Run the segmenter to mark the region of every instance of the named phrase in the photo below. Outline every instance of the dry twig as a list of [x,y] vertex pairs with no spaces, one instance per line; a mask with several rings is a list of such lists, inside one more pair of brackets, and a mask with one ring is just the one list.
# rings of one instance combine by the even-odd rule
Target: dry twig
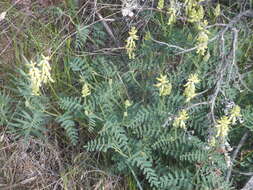
[[233,153],[231,161],[232,163],[227,172],[226,179],[226,180],[228,183],[231,176],[233,166],[233,162],[235,161],[238,154],[241,148],[244,144],[249,134],[248,132],[249,131],[245,132],[240,141],[236,149]]

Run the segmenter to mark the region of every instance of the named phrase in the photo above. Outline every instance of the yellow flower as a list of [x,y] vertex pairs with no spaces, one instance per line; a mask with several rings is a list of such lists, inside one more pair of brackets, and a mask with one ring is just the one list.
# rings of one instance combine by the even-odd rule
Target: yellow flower
[[201,81],[198,79],[198,75],[196,74],[191,74],[189,77],[188,81],[184,86],[186,87],[184,91],[184,95],[185,95],[187,99],[186,98],[186,102],[188,102],[193,98],[196,96],[195,84],[199,83]]
[[52,78],[50,73],[51,69],[49,62],[50,58],[42,55],[42,60],[38,63],[31,61],[31,63],[29,65],[29,70],[28,74],[30,81],[32,92],[32,94],[37,96],[40,95],[40,86],[41,88],[42,84],[46,84],[49,82],[54,82]]
[[187,111],[183,109],[183,110],[179,112],[178,117],[176,117],[173,123],[174,128],[175,127],[179,127],[185,129],[186,129],[186,125],[185,123],[186,121],[189,117]]
[[165,75],[159,75],[161,76],[156,78],[159,82],[156,84],[155,85],[158,89],[159,87],[159,95],[161,96],[165,96],[170,94],[171,92],[172,86],[168,79],[167,80],[167,76]]
[[148,40],[152,39],[150,32],[147,32],[144,37],[144,40],[148,41]]
[[157,9],[158,8],[159,9],[163,9],[164,7],[164,0],[159,0],[158,3]]
[[197,53],[201,55],[204,55],[206,51],[208,43],[209,38],[208,37],[209,32],[204,28],[207,26],[207,22],[205,19],[203,22],[204,16],[204,9],[200,3],[198,3],[202,1],[198,0],[187,0],[186,3],[186,13],[188,17],[188,21],[197,24],[197,27],[199,31],[197,39]]
[[169,82],[169,84],[163,86],[160,90],[160,96],[166,96],[170,94],[171,92],[172,86]]
[[218,3],[214,11],[215,18],[216,16],[217,18],[220,14],[221,13],[220,4]]
[[132,104],[133,103],[128,100],[126,100],[124,104],[125,104],[125,107],[126,109],[132,105]]
[[200,82],[199,78],[198,80],[198,75],[196,74],[192,74],[189,76],[188,83],[192,83],[196,84]]
[[125,111],[123,115],[125,117],[129,116],[128,115],[127,111]]
[[223,138],[227,136],[229,131],[229,126],[231,123],[230,119],[226,116],[223,116],[219,121],[218,119],[217,124],[216,126],[217,132],[216,137],[221,137]]
[[204,28],[207,26],[207,22],[205,19],[203,22],[204,16],[204,9],[200,3],[203,0],[186,0],[186,12],[188,19],[189,22],[196,23],[199,31],[197,39],[197,53],[201,55],[204,55],[208,47],[207,48],[208,43],[209,37],[208,38],[209,31]]
[[30,79],[31,86],[32,92],[33,95],[38,96],[40,95],[40,87],[42,86],[41,73],[40,69],[36,67],[36,63],[32,61],[31,62],[29,66],[29,70],[28,75]]
[[170,3],[170,7],[168,9],[168,13],[170,16],[168,20],[168,25],[170,25],[174,23],[175,23],[176,19],[176,15],[177,11],[176,6],[174,0],[172,0]]
[[208,42],[209,38],[207,34],[208,33],[206,33],[203,31],[201,31],[198,36],[197,41],[198,48],[197,49],[197,53],[203,55],[204,55],[208,47]]
[[189,0],[185,3],[187,3],[186,9],[186,13],[188,17],[188,21],[194,23],[192,22],[197,22],[201,21],[204,17],[204,10],[202,6],[195,0]]
[[51,77],[51,72],[50,74],[51,68],[51,67],[49,63],[50,58],[48,57],[44,57],[46,56],[42,55],[42,59],[39,63],[39,65],[41,69],[41,79],[44,84],[47,84],[50,80],[50,82],[54,82],[54,81]]
[[124,117],[127,117],[128,115],[127,111],[128,107],[130,107],[132,104],[133,103],[128,100],[127,99],[124,103],[126,111],[124,113]]
[[213,147],[216,145],[216,141],[215,137],[211,137],[209,140],[209,144],[212,148]]
[[85,83],[82,88],[82,97],[86,97],[90,95],[91,93],[89,86],[87,83]]
[[233,107],[230,112],[230,117],[229,118],[233,125],[236,123],[237,119],[237,118],[242,117],[241,113],[240,112],[241,110],[239,106],[237,105]]
[[203,58],[203,61],[206,62],[209,60],[210,56],[209,50]]
[[201,21],[203,22],[198,22],[196,28],[197,26],[197,30],[200,31],[206,31],[204,32],[209,34],[209,32],[210,31],[206,30],[207,25],[208,27],[208,21],[206,20]]
[[169,83],[169,82],[166,75],[159,75],[161,76],[156,78],[160,83],[157,84],[157,86],[159,86],[163,85],[167,83]]
[[127,51],[129,58],[130,59],[134,59],[135,57],[134,51],[136,48],[135,40],[137,40],[140,38],[136,35],[137,31],[135,27],[132,27],[130,31],[129,32],[129,36],[126,41],[127,43],[125,47]]
[[186,98],[186,102],[188,102],[196,96],[195,89],[195,85],[192,83],[186,87],[184,91],[184,95],[185,95],[187,99]]

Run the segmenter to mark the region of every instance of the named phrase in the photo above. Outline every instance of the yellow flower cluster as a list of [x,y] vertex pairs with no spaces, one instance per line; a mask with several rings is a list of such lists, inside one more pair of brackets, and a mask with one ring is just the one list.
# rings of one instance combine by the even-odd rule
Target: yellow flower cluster
[[130,59],[134,59],[135,57],[134,50],[136,49],[136,45],[135,41],[139,39],[140,38],[136,35],[137,33],[137,29],[134,27],[133,26],[129,32],[129,36],[126,41],[127,43],[125,47],[127,51],[129,58]]
[[132,104],[133,103],[128,100],[127,99],[124,103],[125,105],[125,109],[126,109],[132,105]]
[[203,56],[205,53],[208,47],[207,48],[209,38],[208,36],[209,32],[205,28],[207,25],[208,24],[206,20],[202,20],[204,19],[204,9],[202,5],[199,3],[204,0],[186,0],[186,12],[188,19],[189,22],[198,24],[197,25],[198,30],[197,45],[197,53]]
[[236,122],[238,118],[242,117],[241,112],[240,114],[241,110],[240,107],[237,105],[233,107],[230,111],[230,119],[232,123],[233,126]]
[[28,75],[30,80],[32,92],[33,95],[38,96],[40,95],[40,88],[43,84],[47,84],[49,82],[54,82],[54,81],[51,77],[51,67],[49,63],[50,58],[43,55],[42,56],[41,62],[40,60],[39,63],[38,63],[31,61],[31,63],[29,65],[29,70]]
[[186,98],[186,102],[190,102],[189,101],[196,96],[196,91],[195,93],[196,89],[195,84],[199,83],[201,81],[198,79],[198,75],[196,74],[191,74],[189,77],[188,81],[184,86],[186,87],[184,91],[184,95],[185,95],[187,99]]
[[82,88],[82,97],[84,97],[84,98],[90,95],[91,93],[89,86],[89,84],[88,83],[84,83],[83,87]]
[[49,63],[50,59],[49,57],[46,57],[42,55],[42,59],[39,63],[39,64],[41,68],[41,79],[43,83],[48,84],[46,83],[51,82],[53,83],[54,81],[51,77],[50,71],[51,73],[51,67]]
[[163,9],[164,7],[164,0],[159,0],[158,3],[157,9],[158,8],[159,9]]
[[221,12],[220,6],[219,2],[214,10],[214,16],[217,17],[219,16]]
[[167,80],[167,76],[165,75],[159,75],[161,76],[156,78],[159,82],[155,85],[158,89],[159,87],[159,95],[161,96],[165,96],[170,94],[171,92],[172,86],[168,79]]
[[170,2],[170,7],[168,9],[168,14],[170,15],[168,21],[168,25],[170,25],[176,22],[176,15],[177,11],[175,2],[176,1],[172,0]]
[[197,39],[197,44],[198,48],[197,49],[197,53],[202,55],[202,57],[205,53],[208,47],[208,43],[209,37],[208,38],[209,31],[206,29],[205,28],[208,24],[206,20],[203,22],[198,24],[198,26],[197,26],[199,31]]
[[216,126],[217,132],[216,137],[223,137],[223,138],[227,136],[229,130],[229,126],[231,123],[230,119],[226,116],[223,116],[219,121],[218,119],[217,124]]
[[202,6],[201,4],[200,6],[200,2],[204,0],[186,0],[186,12],[188,19],[188,21],[193,23],[198,22],[200,22],[204,17],[204,10]]
[[237,105],[236,105],[230,110],[230,114],[229,118],[228,116],[223,116],[221,119],[217,121],[218,124],[216,125],[217,133],[216,137],[220,137],[225,138],[228,134],[230,125],[234,125],[236,122],[238,118],[242,117],[241,112],[240,114],[241,110],[240,107]]
[[34,95],[38,96],[40,93],[40,88],[42,84],[41,82],[40,73],[41,73],[40,69],[36,67],[36,63],[35,62],[31,62],[29,66],[29,72],[28,74],[30,79],[31,87],[33,95]]
[[186,129],[186,125],[185,123],[186,121],[189,117],[187,111],[183,109],[184,110],[180,111],[178,115],[175,119],[173,123],[174,128],[175,127],[177,127],[181,128]]

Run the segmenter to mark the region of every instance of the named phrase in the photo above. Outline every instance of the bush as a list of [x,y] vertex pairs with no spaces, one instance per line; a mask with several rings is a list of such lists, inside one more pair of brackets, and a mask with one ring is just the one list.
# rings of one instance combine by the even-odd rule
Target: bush
[[[11,70],[13,82],[5,85],[17,90],[10,90],[11,95],[8,99],[14,107],[4,106],[2,124],[7,125],[10,132],[17,134],[17,138],[34,136],[47,139],[47,132],[58,134],[67,146],[70,142],[73,146],[82,145],[86,150],[104,155],[109,163],[107,170],[120,175],[132,176],[138,189],[227,189],[240,188],[245,182],[245,178],[233,168],[245,171],[252,161],[250,142],[246,141],[252,130],[251,74],[252,48],[252,36],[250,19],[253,15],[250,2],[241,5],[238,1],[231,5],[227,2],[216,3],[198,0],[176,1],[159,1],[154,4],[150,1],[123,1],[122,5],[117,1],[108,3],[101,1],[96,5],[91,2],[81,5],[65,3],[61,6],[48,8],[47,20],[52,19],[56,21],[44,26],[45,20],[32,20],[29,27],[36,26],[35,31],[29,29],[25,31],[33,39],[26,46],[30,43],[37,48],[36,55],[31,56],[26,52],[22,52],[18,72]],[[51,123],[58,123],[61,129],[47,127]],[[84,18],[93,14],[95,20]],[[47,44],[41,37],[52,40]],[[237,161],[238,151],[241,151],[241,158]],[[43,34],[34,34],[40,28]],[[6,118],[12,108],[12,117]],[[89,8],[97,6],[94,12]],[[52,48],[45,56],[48,47]],[[232,154],[233,146],[237,146]]]

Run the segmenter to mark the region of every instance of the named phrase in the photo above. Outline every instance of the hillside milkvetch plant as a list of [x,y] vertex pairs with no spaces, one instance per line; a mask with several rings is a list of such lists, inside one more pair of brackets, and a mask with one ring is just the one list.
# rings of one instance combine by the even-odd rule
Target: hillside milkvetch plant
[[[230,190],[236,180],[226,180],[228,168],[225,162],[230,159],[225,154],[228,149],[227,141],[237,146],[243,134],[252,128],[252,113],[251,92],[245,87],[250,86],[250,75],[246,74],[251,69],[241,70],[248,65],[246,58],[251,50],[251,34],[247,29],[250,18],[248,3],[236,7],[224,2],[220,7],[225,9],[215,11],[216,4],[212,5],[202,0],[156,0],[153,7],[150,0],[119,0],[116,5],[111,1],[101,0],[103,11],[94,22],[81,23],[89,13],[85,12],[74,19],[79,10],[73,9],[70,16],[77,25],[77,31],[65,39],[64,33],[55,33],[55,28],[33,19],[24,29],[24,33],[29,33],[37,43],[26,42],[20,44],[23,38],[20,34],[14,48],[18,55],[36,56],[25,70],[12,71],[15,67],[6,67],[1,70],[9,72],[3,78],[5,83],[3,87],[11,97],[9,102],[0,96],[0,120],[9,132],[22,140],[30,135],[33,139],[42,138],[50,142],[54,136],[61,141],[62,146],[68,147],[75,152],[94,155],[103,154],[103,158],[99,160],[113,176],[127,176],[125,189],[135,189],[180,190],[215,189]],[[51,41],[55,47],[52,55],[42,55],[30,50],[36,49],[41,52],[37,45],[44,44],[43,39]],[[61,22],[61,18],[55,15],[55,10],[48,10],[46,17],[54,23],[59,23],[58,30],[65,29],[65,22]],[[111,38],[117,41],[123,40],[124,57],[114,48],[115,44],[107,41]],[[233,67],[235,77],[230,77],[231,68],[228,62],[235,58],[239,64],[237,69]],[[245,74],[245,86],[235,85],[239,74]],[[224,38],[225,53],[219,50],[221,32]],[[10,18],[16,15],[15,10],[8,11],[9,18],[2,21],[8,25]],[[250,164],[243,159],[244,166],[239,165],[240,159],[236,158],[239,171]],[[113,35],[105,24],[117,20],[113,25]],[[246,140],[241,150],[247,150],[251,142]],[[77,180],[79,186],[85,186],[87,180]],[[58,12],[68,12],[68,6],[63,6]],[[231,24],[240,27],[235,35]],[[245,123],[239,126],[241,113],[244,117]],[[228,23],[226,28],[216,22],[218,17],[221,23]],[[234,45],[240,53],[232,56]],[[92,180],[87,189],[92,189],[96,181]],[[13,62],[19,63],[21,56],[15,56]],[[5,67],[10,60],[3,60],[0,64]],[[128,27],[125,32],[121,31],[127,21]],[[218,78],[220,68],[225,65],[223,72]],[[90,7],[88,3],[80,9],[84,10]],[[240,102],[243,114],[239,106],[235,106],[236,101]],[[10,104],[10,108],[2,107],[2,105]],[[53,60],[58,60],[57,65],[53,65]],[[9,33],[11,39],[17,35]],[[215,17],[221,10],[222,16]],[[18,19],[13,26],[19,26]],[[43,91],[49,85],[51,90]],[[233,172],[231,178],[239,175]],[[221,60],[221,55],[229,60]],[[239,86],[243,88],[244,92],[240,92]],[[18,47],[24,47],[21,53]],[[105,23],[98,21],[104,18]],[[214,40],[209,44],[212,35]],[[243,37],[250,40],[239,40]],[[232,130],[234,123],[238,125]],[[238,44],[235,40],[238,34]],[[3,7],[1,11],[9,9]],[[11,85],[7,83],[11,78]],[[30,97],[32,93],[38,95]],[[208,61],[211,53],[212,59]],[[253,167],[245,169],[252,170]],[[117,14],[121,11],[122,15]]]
[[126,41],[127,43],[125,47],[127,51],[127,53],[129,57],[129,59],[134,59],[135,57],[135,55],[134,50],[136,49],[136,45],[135,41],[139,39],[140,38],[136,35],[137,33],[137,29],[134,27],[133,26],[129,32],[129,36]]
[[172,86],[168,79],[167,80],[167,76],[165,75],[159,75],[161,76],[156,78],[158,81],[158,83],[154,85],[159,89],[159,95],[162,96],[166,96],[170,94],[171,92]]
[[175,127],[177,127],[181,128],[186,129],[186,123],[185,123],[188,118],[189,120],[189,117],[187,111],[184,109],[180,111],[178,115],[175,119],[173,123],[174,128]]
[[196,91],[195,93],[196,89],[195,84],[199,83],[201,81],[198,79],[198,75],[196,74],[191,74],[188,79],[188,81],[184,86],[186,87],[184,91],[184,95],[185,95],[187,99],[186,98],[186,102],[188,102],[193,98],[196,96]]

